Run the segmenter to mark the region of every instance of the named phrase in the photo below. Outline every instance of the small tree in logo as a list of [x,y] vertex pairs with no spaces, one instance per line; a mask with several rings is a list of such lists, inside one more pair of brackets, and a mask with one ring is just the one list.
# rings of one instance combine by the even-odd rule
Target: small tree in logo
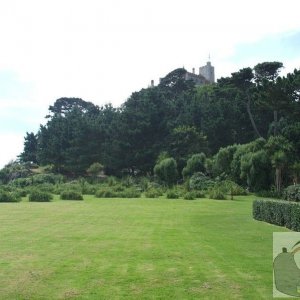
[[278,254],[273,263],[274,273],[275,285],[278,291],[284,294],[296,297],[300,297],[300,270],[297,265],[295,261],[295,257],[294,256],[296,252],[300,251],[300,247],[296,247],[300,242],[299,240],[292,248],[293,250],[290,252],[287,251],[287,248],[282,248],[282,253]]

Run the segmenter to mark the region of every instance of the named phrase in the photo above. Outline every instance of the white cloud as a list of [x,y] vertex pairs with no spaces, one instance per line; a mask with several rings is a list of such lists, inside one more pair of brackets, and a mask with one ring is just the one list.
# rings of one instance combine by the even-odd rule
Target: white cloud
[[279,34],[300,29],[300,19],[298,15],[300,4],[299,0],[273,1],[252,0],[247,2],[235,0],[221,1],[213,0],[209,1],[195,0],[180,1],[176,0],[154,0],[150,1],[132,0],[123,1],[119,0],[43,0],[12,0],[0,2],[0,34],[1,38],[0,57],[0,70],[10,70],[18,75],[21,81],[31,85],[31,94],[18,101],[24,104],[14,106],[21,111],[23,105],[34,106],[39,112],[35,115],[40,117],[58,97],[79,97],[100,105],[109,102],[119,106],[132,92],[148,86],[152,78],[156,81],[174,68],[184,66],[189,69],[200,66],[205,63],[210,52],[218,77],[228,75],[239,68],[230,59],[235,53],[237,44],[257,41],[271,34]]
[[23,146],[23,138],[22,134],[14,134],[10,133],[8,134],[2,133],[0,132],[1,145],[0,160],[0,167],[2,167],[12,160],[15,160],[20,153],[22,152]]

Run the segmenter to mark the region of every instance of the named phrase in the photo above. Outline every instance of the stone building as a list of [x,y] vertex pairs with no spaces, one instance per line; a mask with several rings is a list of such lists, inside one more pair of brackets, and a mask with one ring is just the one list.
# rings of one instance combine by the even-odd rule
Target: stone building
[[[212,66],[210,61],[208,61],[205,66],[200,67],[199,70],[199,74],[196,74],[195,72],[195,68],[192,69],[192,72],[185,71],[187,72],[184,75],[184,79],[187,80],[193,80],[196,86],[199,86],[213,83],[215,82],[215,78],[214,67]],[[154,87],[154,80],[151,80],[151,84],[147,87]],[[161,77],[160,80],[161,82]]]
[[199,74],[195,74],[195,68],[192,69],[192,72],[187,72],[185,75],[185,80],[193,80],[195,83],[195,85],[202,85],[214,83],[215,81],[214,67],[212,66],[210,61],[208,61],[206,65],[199,68]]

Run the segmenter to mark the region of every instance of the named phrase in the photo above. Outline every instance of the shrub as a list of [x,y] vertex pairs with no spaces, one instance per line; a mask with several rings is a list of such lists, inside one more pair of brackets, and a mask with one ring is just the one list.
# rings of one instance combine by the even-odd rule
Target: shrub
[[179,195],[177,191],[175,190],[168,190],[166,194],[166,197],[169,199],[178,199],[179,197]]
[[128,175],[126,176],[124,176],[121,181],[121,184],[125,187],[129,187],[133,186],[135,182],[134,183],[134,178],[132,176]]
[[282,196],[282,194],[274,190],[261,190],[263,191],[256,192],[255,195],[259,197],[268,198],[275,198],[280,199]]
[[18,178],[14,180],[10,183],[10,184],[16,187],[24,188],[25,187],[32,185],[32,179],[30,178]]
[[116,184],[117,183],[117,179],[113,176],[109,176],[106,180],[106,181],[108,185],[108,186],[112,186]]
[[19,193],[13,192],[9,192],[1,190],[0,193],[0,202],[20,202],[21,200],[21,196],[17,194]]
[[80,193],[82,193],[82,187],[78,182],[74,181],[75,182],[70,182],[58,185],[55,186],[53,193],[57,194],[61,194],[61,192],[66,191],[73,190],[71,191],[76,191]]
[[118,184],[114,186],[110,189],[113,190],[115,192],[123,192],[125,189],[125,187],[121,185]]
[[117,197],[124,198],[139,198],[141,196],[141,192],[133,188],[129,188],[117,194],[119,196]]
[[46,183],[42,183],[44,184],[39,184],[34,187],[35,188],[36,188],[41,191],[49,193],[54,193],[55,191],[55,186],[54,184]]
[[196,199],[197,198],[205,198],[205,193],[202,191],[193,191],[193,193]]
[[184,194],[184,199],[187,200],[194,200],[195,198],[195,194],[192,192],[186,192],[188,193]]
[[163,195],[163,191],[160,189],[155,188],[151,188],[145,192],[145,197],[150,198],[158,198],[158,197]]
[[29,192],[25,189],[19,189],[15,190],[15,193],[20,197],[26,197],[28,193]]
[[65,200],[83,200],[83,198],[82,194],[76,191],[63,191],[60,195],[60,199]]
[[253,203],[253,218],[260,221],[264,221],[273,224],[286,227],[292,230],[296,231],[300,231],[300,207],[299,203],[282,201],[274,200],[255,200]]
[[87,170],[87,173],[92,176],[96,177],[98,175],[102,172],[104,168],[102,164],[98,162],[93,162],[95,163],[91,164]]
[[211,179],[201,172],[196,172],[198,173],[193,174],[190,179],[189,182],[189,188],[193,190],[204,190],[208,189],[214,185],[214,183]]
[[32,176],[32,180],[33,184],[42,184],[47,183],[54,184],[63,182],[64,178],[63,175],[55,174],[51,174],[51,173],[49,174],[39,174]]
[[86,183],[82,185],[81,190],[82,194],[89,195],[94,195],[97,190],[97,186],[87,183]]
[[293,185],[289,186],[284,190],[283,194],[283,198],[286,200],[291,201],[300,202],[300,184],[296,185]]
[[239,195],[247,195],[247,191],[242,187],[240,186],[236,183],[230,180],[225,180],[218,183],[217,182],[217,186],[219,186],[223,192],[232,195],[230,196]]
[[150,179],[147,177],[141,177],[139,180],[138,185],[143,192],[148,190],[150,186]]
[[52,194],[50,194],[50,193],[38,190],[32,190],[29,195],[29,201],[34,202],[50,202],[53,198]]
[[219,200],[225,200],[226,198],[224,191],[219,187],[216,187],[212,188],[209,192],[209,198]]
[[118,194],[110,189],[102,189],[98,190],[95,194],[95,197],[100,198],[117,198],[118,196]]

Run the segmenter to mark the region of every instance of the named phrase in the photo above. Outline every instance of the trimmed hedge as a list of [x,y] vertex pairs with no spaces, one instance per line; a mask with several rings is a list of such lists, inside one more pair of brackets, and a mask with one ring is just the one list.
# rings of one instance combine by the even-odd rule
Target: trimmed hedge
[[300,204],[293,202],[282,201],[274,200],[255,200],[253,203],[253,218],[260,221],[264,221],[279,226],[283,226],[295,231],[300,231]]
[[63,191],[62,193],[61,191],[60,198],[62,200],[83,200],[83,197],[81,193],[76,191]]

